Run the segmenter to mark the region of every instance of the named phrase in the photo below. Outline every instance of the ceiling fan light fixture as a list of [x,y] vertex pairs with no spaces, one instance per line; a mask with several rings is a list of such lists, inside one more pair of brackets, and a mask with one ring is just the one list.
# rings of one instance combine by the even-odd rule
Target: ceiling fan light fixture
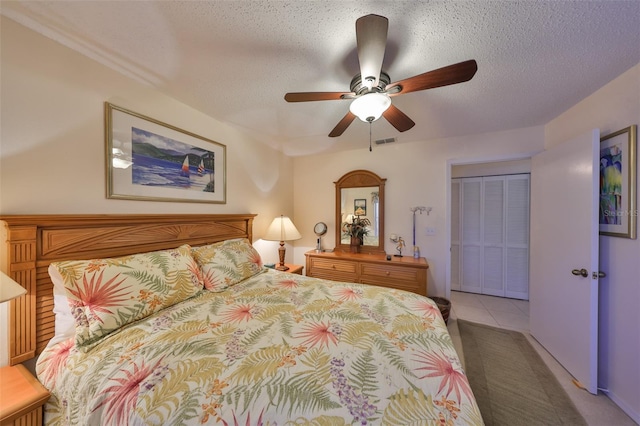
[[390,97],[430,89],[466,82],[473,78],[478,69],[476,60],[469,60],[423,73],[391,83],[389,75],[382,70],[388,34],[388,19],[383,16],[371,14],[356,19],[356,43],[360,72],[353,77],[350,84],[350,92],[291,92],[285,94],[285,101],[290,102],[299,102],[352,99],[350,110],[331,131],[328,137],[340,137],[356,118],[371,124],[382,116],[399,132],[407,131],[415,126],[415,122],[394,105],[392,107]]
[[359,118],[362,122],[371,122],[380,118],[384,112],[388,109],[391,104],[391,98],[385,93],[374,92],[365,94],[353,100],[350,106],[350,111]]

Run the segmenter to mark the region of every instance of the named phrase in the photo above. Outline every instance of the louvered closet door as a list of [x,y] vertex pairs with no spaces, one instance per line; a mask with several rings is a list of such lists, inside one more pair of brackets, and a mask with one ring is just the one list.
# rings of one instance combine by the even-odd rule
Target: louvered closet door
[[461,282],[460,290],[479,294],[482,290],[482,260],[481,256],[482,246],[482,232],[481,228],[482,220],[482,178],[463,178],[461,186],[462,195],[461,216],[462,228],[461,261],[462,265]]
[[463,178],[452,180],[451,223],[451,289],[461,291],[528,300],[529,274],[529,187],[530,179],[528,173],[519,175],[495,176],[476,178]]
[[451,290],[461,290],[460,238],[461,234],[460,210],[461,202],[461,183],[459,179],[453,179],[451,185],[451,247],[450,251],[451,261],[451,273],[450,286]]
[[507,218],[506,223],[506,286],[505,293],[506,297],[528,300],[529,292],[529,246],[530,182],[530,175],[514,175],[506,177],[507,198],[506,205]]
[[482,294],[501,296],[505,295],[505,212],[505,180],[503,176],[483,177],[482,212]]

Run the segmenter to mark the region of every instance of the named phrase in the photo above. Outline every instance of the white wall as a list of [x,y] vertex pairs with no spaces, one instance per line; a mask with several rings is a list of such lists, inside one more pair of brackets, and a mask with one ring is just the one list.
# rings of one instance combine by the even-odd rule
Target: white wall
[[[376,146],[372,152],[368,152],[368,142],[363,140],[363,149],[336,154],[318,155],[296,158],[294,162],[294,215],[296,225],[304,237],[295,244],[295,262],[305,264],[304,252],[315,248],[314,224],[319,221],[327,223],[329,230],[323,241],[324,248],[333,248],[335,244],[335,189],[334,182],[347,172],[357,169],[367,169],[387,179],[385,190],[385,235],[398,234],[408,243],[407,253],[410,253],[412,237],[412,216],[411,207],[420,206],[434,207],[428,216],[424,213],[416,215],[416,244],[420,247],[421,255],[429,261],[428,294],[432,296],[444,296],[446,292],[446,266],[449,255],[447,232],[448,208],[447,200],[448,174],[449,163],[463,163],[522,157],[526,157],[543,149],[544,141],[543,126],[523,129],[439,140]],[[395,253],[395,245],[387,240],[384,247],[388,253]],[[434,236],[426,236],[426,227],[434,227],[438,233]]]
[[[599,386],[609,390],[609,396],[638,423],[640,423],[640,370],[638,364],[640,350],[640,239],[633,240],[606,236],[600,236],[600,270],[607,272],[607,277],[600,280],[599,339]],[[640,125],[640,63],[550,122],[545,127],[545,147],[552,147],[594,128],[600,128],[601,137],[634,124]],[[637,205],[634,214],[638,216]]]
[[[290,158],[249,137],[240,130],[215,120],[190,107],[115,72],[2,16],[0,26],[1,36],[0,91],[1,95],[0,162],[0,214],[116,213],[258,213],[254,223],[254,240],[259,239],[273,218],[281,214],[291,215],[293,211],[293,164]],[[115,104],[226,145],[227,149],[227,204],[211,204],[115,200],[106,198],[104,101]],[[260,241],[254,243],[266,262],[277,262],[277,243]],[[0,365],[6,365],[6,313],[0,309]],[[0,244],[0,259],[6,256],[4,245]],[[293,253],[290,249],[286,261],[292,261]]]

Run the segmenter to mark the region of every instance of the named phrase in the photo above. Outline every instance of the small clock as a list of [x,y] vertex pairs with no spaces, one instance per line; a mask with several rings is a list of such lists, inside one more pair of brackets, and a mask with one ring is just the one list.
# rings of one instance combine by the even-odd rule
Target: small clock
[[314,227],[314,233],[319,237],[324,235],[327,231],[327,225],[323,222],[318,222]]

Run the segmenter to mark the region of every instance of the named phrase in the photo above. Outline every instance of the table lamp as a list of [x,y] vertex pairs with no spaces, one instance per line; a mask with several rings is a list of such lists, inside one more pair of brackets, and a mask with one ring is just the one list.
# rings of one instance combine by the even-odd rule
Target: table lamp
[[27,290],[3,272],[0,272],[0,303],[6,302],[26,294]]
[[6,326],[5,321],[8,314],[4,303],[21,296],[27,293],[27,290],[3,272],[0,271],[0,316],[2,319],[0,322],[0,347],[3,347],[0,351],[0,366],[4,366],[8,364],[10,353],[9,354],[8,329],[8,321]]
[[286,217],[281,215],[281,216],[274,219],[263,238],[264,240],[273,241],[280,241],[280,246],[278,250],[279,256],[279,265],[274,268],[281,271],[285,271],[289,269],[284,263],[286,249],[284,247],[284,242],[287,241],[295,240],[303,238],[292,222],[289,217]]

